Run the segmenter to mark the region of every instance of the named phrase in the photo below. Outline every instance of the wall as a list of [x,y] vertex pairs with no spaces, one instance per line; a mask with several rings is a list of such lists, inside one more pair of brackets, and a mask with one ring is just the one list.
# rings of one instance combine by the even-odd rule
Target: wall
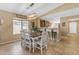
[[[66,36],[65,34],[69,34],[67,35],[68,39],[79,39],[79,34],[78,33],[76,34],[71,34],[67,33],[69,32],[69,22],[73,20],[74,19],[78,19],[74,21],[76,21],[78,26],[77,27],[77,32],[79,32],[79,15],[75,15],[73,16],[61,17],[61,18],[60,22],[62,31],[60,32],[62,33]],[[65,22],[65,26],[63,27],[62,28],[62,23]]]
[[12,26],[13,21],[12,23],[13,18],[16,18],[16,14],[14,13],[9,12],[0,10],[0,18],[4,19],[3,20],[3,24],[0,25],[0,44],[3,43],[4,43],[17,40],[20,36],[18,35],[13,35],[13,24]]
[[12,18],[15,17],[15,14],[9,12],[3,11],[0,10],[0,18],[4,19],[3,20],[3,24],[1,25],[0,26],[0,42],[3,43],[1,42],[5,42],[9,41],[14,40],[13,38],[12,29]]

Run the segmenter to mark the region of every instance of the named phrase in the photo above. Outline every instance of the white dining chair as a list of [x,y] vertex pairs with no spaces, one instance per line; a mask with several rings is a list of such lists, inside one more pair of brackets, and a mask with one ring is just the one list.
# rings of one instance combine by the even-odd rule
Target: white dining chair
[[47,51],[47,46],[48,38],[48,34],[46,32],[42,32],[42,35],[39,37],[37,38],[39,39],[34,42],[35,46],[33,46],[41,51],[41,55],[42,54],[44,47]]
[[29,51],[31,51],[31,39],[30,34],[26,32],[22,32],[21,35],[21,45],[25,50],[25,48],[29,48]]

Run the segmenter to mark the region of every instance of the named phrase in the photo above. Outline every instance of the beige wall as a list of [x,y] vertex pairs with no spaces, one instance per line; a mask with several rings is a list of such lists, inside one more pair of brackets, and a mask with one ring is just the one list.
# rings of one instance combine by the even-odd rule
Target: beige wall
[[5,42],[10,41],[15,39],[13,39],[12,28],[12,20],[14,16],[15,18],[15,14],[4,11],[1,11],[0,9],[0,18],[4,19],[3,20],[3,24],[1,25],[0,26],[0,42]]
[[[77,29],[78,33],[79,33],[79,15],[77,15],[73,16],[63,17],[62,16],[60,22],[62,31],[61,32],[65,34],[66,33],[68,33],[68,36],[69,38],[67,39],[79,39],[79,34],[73,34],[69,34],[68,32],[69,28],[69,22],[73,20],[71,19],[78,19],[77,22],[76,20],[78,27],[77,25]],[[62,23],[65,22],[65,26],[63,27],[62,28]]]
[[3,24],[1,25],[0,26],[0,43],[6,43],[6,42],[18,40],[17,39],[21,36],[17,35],[13,35],[13,28],[12,21],[15,16],[16,18],[16,14],[5,11],[0,10],[0,18],[4,19],[3,20]]

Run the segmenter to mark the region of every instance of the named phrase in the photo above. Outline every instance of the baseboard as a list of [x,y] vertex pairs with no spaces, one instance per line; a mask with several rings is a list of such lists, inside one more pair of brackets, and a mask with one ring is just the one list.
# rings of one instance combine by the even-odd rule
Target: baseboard
[[18,38],[17,40],[13,40],[5,42],[0,43],[0,45],[6,44],[18,41],[20,41]]

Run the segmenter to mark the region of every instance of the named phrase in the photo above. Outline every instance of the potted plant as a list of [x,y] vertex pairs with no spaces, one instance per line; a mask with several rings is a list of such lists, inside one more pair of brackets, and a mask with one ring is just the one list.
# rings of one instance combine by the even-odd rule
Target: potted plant
[[32,32],[38,32],[38,28],[36,27],[32,27]]

